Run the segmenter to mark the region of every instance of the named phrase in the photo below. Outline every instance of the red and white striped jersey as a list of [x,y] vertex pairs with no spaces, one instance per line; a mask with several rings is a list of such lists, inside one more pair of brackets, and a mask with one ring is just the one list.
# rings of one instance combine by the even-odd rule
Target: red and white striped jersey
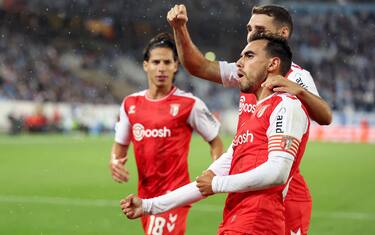
[[[268,160],[268,155],[274,151],[285,153],[285,157],[293,156],[294,160],[289,176],[288,183],[296,173],[303,155],[308,138],[309,128],[310,122],[306,111],[301,102],[294,96],[284,93],[275,93],[270,96],[258,102],[255,110],[248,120],[245,120],[238,129],[237,133],[232,142],[233,150],[233,156],[229,175],[237,174],[249,171],[260,166]],[[287,183],[281,186],[277,186],[262,190],[237,193],[229,193],[226,202],[224,210],[224,221],[231,221],[230,227],[241,226],[249,224],[243,221],[254,221],[253,215],[257,215],[256,202],[259,202],[259,197],[275,197],[280,199],[280,205],[282,205],[282,199],[288,189]],[[259,210],[263,208],[263,205],[258,205]],[[232,217],[237,217],[236,222]],[[242,229],[247,230],[244,226]],[[227,223],[222,226],[227,226]]]
[[116,126],[115,142],[126,145],[133,143],[134,150],[138,171],[138,192],[140,197],[147,198],[158,196],[184,185],[190,182],[188,171],[187,159],[192,132],[194,130],[198,132],[206,141],[212,141],[218,134],[220,125],[218,121],[209,111],[205,104],[198,98],[174,87],[167,96],[161,99],[150,99],[146,94],[146,90],[125,97],[120,109],[120,116]]
[[[294,63],[292,63],[290,70],[286,76],[287,79],[296,83],[315,95],[319,96],[317,89],[310,72],[304,69],[298,65]],[[294,177],[289,186],[289,191],[286,200],[307,201],[311,201],[311,196],[307,185],[303,177],[298,169]],[[246,119],[247,121],[255,110],[256,104],[256,96],[251,93],[246,93],[240,92],[239,109],[239,117],[237,126],[237,130]],[[239,85],[237,72],[237,68],[235,63],[220,62],[220,71],[223,84],[226,87],[238,87]]]

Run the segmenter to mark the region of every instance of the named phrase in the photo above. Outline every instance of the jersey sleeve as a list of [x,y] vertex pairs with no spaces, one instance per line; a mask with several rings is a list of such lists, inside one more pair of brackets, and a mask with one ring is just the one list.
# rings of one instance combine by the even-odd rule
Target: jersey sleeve
[[308,125],[308,118],[301,105],[300,100],[284,97],[282,97],[282,101],[278,104],[272,112],[270,118],[270,125],[267,130],[268,144],[268,160],[259,166],[249,171],[238,174],[222,176],[218,175],[213,178],[212,185],[212,189],[214,193],[231,192],[243,192],[259,190],[268,188],[286,183],[295,158],[303,135],[307,131]]
[[[286,157],[287,158],[295,158],[297,154],[299,146],[303,136],[308,130],[308,124],[309,120],[307,115],[303,109],[301,102],[297,99],[295,99],[284,96],[279,104],[275,108],[271,114],[269,122],[270,123],[269,127],[267,131],[268,143],[268,149],[270,154],[273,152],[277,152]],[[285,154],[280,153],[281,152]]]
[[190,126],[208,142],[212,140],[219,134],[220,124],[218,120],[215,117],[208,109],[204,103],[204,102],[197,98],[196,99],[194,105],[190,114],[188,118],[188,122]]
[[231,144],[226,152],[225,152],[207,168],[210,170],[214,172],[216,176],[223,176],[228,175],[231,167],[231,163],[233,158],[233,148]]
[[222,81],[224,87],[239,87],[239,79],[237,73],[237,68],[235,63],[229,63],[225,61],[219,61],[220,73]]
[[148,199],[142,199],[142,209],[145,214],[159,214],[175,208],[191,204],[200,200],[204,198],[201,194],[199,190],[196,185],[196,182],[192,182],[189,184],[185,185],[166,194],[156,197]]
[[288,80],[290,80],[298,84],[305,89],[310,92],[317,96],[319,96],[319,94],[313,79],[309,71],[305,70],[301,70],[300,69],[296,70],[292,70],[294,71],[288,76]]
[[267,161],[259,166],[249,171],[243,173],[231,175],[220,176],[216,175],[212,181],[212,189],[214,193],[243,192],[254,191],[264,189],[283,184],[287,181],[289,174],[291,168],[294,161],[279,155],[269,154]]
[[125,111],[125,100],[124,100],[120,108],[119,117],[119,119],[115,126],[115,142],[123,145],[127,145],[130,143],[131,135],[130,131],[131,127],[128,117]]

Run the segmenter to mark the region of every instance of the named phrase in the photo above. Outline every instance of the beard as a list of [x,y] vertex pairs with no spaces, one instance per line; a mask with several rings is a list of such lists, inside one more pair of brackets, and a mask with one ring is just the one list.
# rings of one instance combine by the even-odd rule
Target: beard
[[248,81],[241,81],[239,85],[241,92],[246,93],[255,93],[256,89],[256,84],[253,83]]
[[[251,80],[247,78],[249,77],[243,78],[239,81],[239,87],[242,93],[255,93],[260,88],[262,83],[267,79],[268,73],[266,72],[265,74],[258,76],[258,79],[253,79],[253,81],[249,81]],[[259,78],[259,77],[263,77],[264,78]]]

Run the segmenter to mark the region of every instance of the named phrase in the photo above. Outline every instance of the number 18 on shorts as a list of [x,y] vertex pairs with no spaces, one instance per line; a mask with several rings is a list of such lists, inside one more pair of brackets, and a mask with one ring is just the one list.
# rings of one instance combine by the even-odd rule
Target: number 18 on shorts
[[188,207],[181,208],[177,208],[161,214],[155,215],[150,215],[142,217],[142,225],[146,235],[184,235],[186,228],[186,223],[188,212],[190,208]]

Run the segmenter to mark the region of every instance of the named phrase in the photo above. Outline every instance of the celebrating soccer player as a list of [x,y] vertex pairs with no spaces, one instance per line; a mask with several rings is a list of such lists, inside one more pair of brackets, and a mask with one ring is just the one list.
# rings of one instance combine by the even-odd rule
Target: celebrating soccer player
[[[110,164],[113,179],[118,182],[128,182],[129,173],[124,166],[127,160],[128,144],[133,143],[138,172],[138,192],[140,197],[145,198],[155,197],[169,192],[190,182],[187,163],[187,158],[192,131],[196,130],[210,145],[211,157],[214,161],[223,151],[222,141],[218,135],[220,124],[210,112],[202,101],[196,97],[175,87],[173,82],[178,69],[178,60],[177,51],[172,37],[165,33],[162,33],[151,39],[144,52],[143,68],[147,75],[148,83],[148,89],[125,97],[120,109],[120,116],[116,127],[115,142],[112,148]],[[152,215],[142,217],[142,224],[146,234],[184,234],[189,205],[156,216]]]
[[[176,5],[168,12],[167,19],[173,29],[180,60],[188,71],[194,76],[222,84],[227,87],[238,87],[240,83],[235,63],[211,61],[207,60],[193,43],[189,35],[187,24],[188,18],[186,9],[184,5]],[[286,76],[276,76],[267,80],[263,85],[275,91],[286,92],[297,96],[305,106],[310,117],[321,125],[325,125],[330,124],[332,117],[332,113],[329,106],[319,95],[310,73],[293,62]],[[311,214],[312,202],[308,187],[304,179],[298,169],[289,186],[289,191],[285,201],[286,213],[286,234],[296,233],[307,234],[309,226]],[[265,6],[254,7],[252,11],[252,15],[247,25],[247,40],[256,32],[267,32],[277,34],[287,39],[291,37],[293,29],[293,24],[291,16],[285,8],[274,5],[263,5]],[[256,105],[256,99],[254,95],[240,92],[239,115],[239,120],[237,128],[254,113]]]
[[199,200],[215,193],[229,193],[225,205],[223,219],[217,234],[283,234],[285,230],[285,214],[283,201],[288,189],[287,184],[292,178],[297,170],[307,143],[309,128],[309,121],[307,112],[300,101],[293,95],[286,93],[276,93],[267,87],[262,87],[261,84],[273,76],[278,75],[286,76],[290,68],[292,54],[284,38],[267,34],[254,34],[242,52],[237,64],[240,90],[245,93],[253,93],[257,100],[257,105],[253,115],[240,126],[229,150],[209,167],[209,170],[194,182],[165,195],[149,199],[141,199],[132,195],[121,201],[122,211],[131,219],[136,218],[144,214],[157,214],[172,208]]

